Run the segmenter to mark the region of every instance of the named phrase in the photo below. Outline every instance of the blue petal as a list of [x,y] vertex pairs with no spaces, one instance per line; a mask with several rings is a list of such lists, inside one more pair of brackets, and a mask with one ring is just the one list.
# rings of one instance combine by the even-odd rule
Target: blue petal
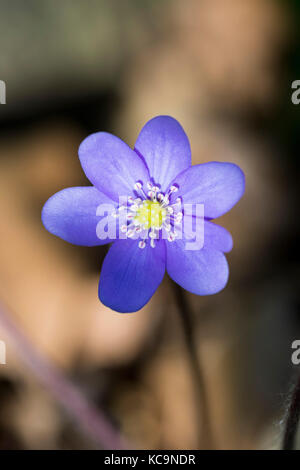
[[243,172],[237,165],[231,163],[213,162],[193,166],[186,170],[176,177],[173,182],[179,185],[179,191],[172,196],[173,199],[181,196],[183,204],[204,204],[204,213],[205,217],[213,219],[222,215],[231,209],[243,195],[245,188],[245,178]]
[[209,295],[214,294],[222,290],[227,283],[229,272],[227,261],[223,253],[211,248],[204,248],[198,251],[190,251],[185,249],[185,244],[184,240],[177,240],[170,243],[166,242],[167,252],[167,271],[170,277],[177,283],[185,289],[197,295]]
[[174,119],[168,116],[158,116],[147,122],[141,131],[135,145],[135,149],[144,159],[149,169],[149,172],[155,183],[160,184],[162,191],[166,191],[171,181],[182,171],[191,166],[191,151],[189,141],[181,125]]
[[151,248],[148,240],[145,249],[139,249],[137,241],[130,240],[126,239],[117,241],[112,245],[103,263],[100,279],[99,288],[99,297],[102,303],[114,310],[123,313],[135,312],[142,308],[150,299],[158,287],[163,278],[165,270],[165,245],[162,241],[158,243],[155,248]]
[[193,250],[200,249],[204,246],[204,248],[212,248],[219,251],[226,252],[231,251],[233,244],[232,236],[226,229],[212,222],[195,217],[185,216],[184,217],[184,237],[186,242],[193,243]]
[[97,225],[102,217],[95,215],[100,204],[106,204],[109,213],[109,209],[114,210],[115,202],[93,187],[71,187],[63,190],[53,195],[45,204],[42,211],[42,221],[46,229],[51,233],[75,245],[91,246],[100,245],[111,242],[111,239],[100,240],[97,235]]
[[232,236],[225,228],[218,225],[208,221],[204,221],[204,248],[209,249],[207,248],[212,248],[216,250],[224,252],[228,252],[232,250],[233,244]]
[[130,147],[117,137],[108,133],[100,132],[91,135],[82,142],[79,148],[79,156],[83,170],[90,181],[102,192],[117,202],[120,196],[128,196],[132,194],[134,184],[138,181],[145,183],[150,179],[148,171],[145,164],[142,160]]

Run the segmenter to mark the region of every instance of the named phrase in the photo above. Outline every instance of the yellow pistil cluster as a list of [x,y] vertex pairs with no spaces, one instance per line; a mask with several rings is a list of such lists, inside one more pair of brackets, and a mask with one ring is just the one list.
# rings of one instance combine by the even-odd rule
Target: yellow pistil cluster
[[167,212],[165,208],[158,202],[149,200],[144,200],[137,213],[135,217],[135,221],[142,225],[146,229],[152,228],[157,229],[161,227],[166,218]]

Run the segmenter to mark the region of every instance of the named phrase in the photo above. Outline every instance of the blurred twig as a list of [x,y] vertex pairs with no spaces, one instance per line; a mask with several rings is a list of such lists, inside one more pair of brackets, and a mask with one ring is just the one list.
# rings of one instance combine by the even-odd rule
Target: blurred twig
[[124,449],[125,444],[120,435],[102,412],[91,404],[75,385],[64,376],[54,365],[49,362],[38,353],[12,319],[8,309],[1,304],[0,307],[0,324],[7,333],[14,343],[15,348],[21,360],[28,366],[43,385],[50,392],[69,414],[73,420],[77,422],[79,430],[84,431],[87,436],[98,446],[105,449]]
[[173,282],[174,293],[176,298],[183,329],[186,346],[195,383],[196,394],[198,413],[199,439],[199,445],[204,449],[213,449],[213,439],[209,411],[209,405],[205,381],[201,364],[197,349],[197,345],[196,330],[193,324],[193,313],[187,299],[184,291],[180,286]]
[[300,412],[300,376],[299,376],[292,395],[288,411],[285,425],[285,429],[283,443],[283,450],[291,450],[296,449],[296,436],[299,428]]

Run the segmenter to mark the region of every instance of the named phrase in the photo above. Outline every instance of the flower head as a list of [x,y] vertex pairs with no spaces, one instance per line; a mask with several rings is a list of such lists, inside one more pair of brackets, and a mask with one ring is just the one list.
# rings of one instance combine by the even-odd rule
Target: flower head
[[[99,287],[99,298],[105,305],[119,312],[132,312],[141,309],[150,299],[163,279],[166,270],[171,278],[188,291],[200,295],[216,294],[226,286],[229,270],[224,253],[232,249],[232,238],[228,231],[210,221],[229,211],[243,195],[245,185],[244,174],[237,165],[230,163],[213,162],[191,166],[191,152],[188,138],[179,123],[173,117],[159,116],[147,122],[139,135],[133,150],[117,137],[104,132],[95,133],[86,138],[79,147],[79,156],[83,170],[93,186],[68,188],[53,195],[46,203],[42,212],[42,221],[48,231],[73,244],[91,246],[112,243],[102,266]],[[107,231],[103,234],[103,227],[114,228]]]

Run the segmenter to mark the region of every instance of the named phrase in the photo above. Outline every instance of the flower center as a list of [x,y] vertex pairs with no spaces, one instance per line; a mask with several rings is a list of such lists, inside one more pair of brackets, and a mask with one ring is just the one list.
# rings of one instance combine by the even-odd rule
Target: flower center
[[178,225],[181,225],[183,214],[181,208],[181,198],[177,198],[175,202],[171,204],[170,199],[171,194],[177,191],[178,187],[174,185],[165,193],[161,192],[158,187],[149,182],[145,186],[140,182],[136,182],[133,189],[134,198],[133,196],[128,197],[127,204],[120,205],[113,215],[118,218],[125,212],[121,226],[121,232],[126,233],[128,238],[136,238],[140,239],[138,244],[139,248],[143,249],[150,238],[150,246],[154,248],[158,239],[164,238],[170,242],[174,241],[178,234]]
[[144,200],[138,210],[134,219],[134,223],[138,223],[139,225],[143,225],[146,229],[155,228],[153,229],[161,228],[163,224],[166,219],[167,214],[167,210],[158,202],[150,200]]

